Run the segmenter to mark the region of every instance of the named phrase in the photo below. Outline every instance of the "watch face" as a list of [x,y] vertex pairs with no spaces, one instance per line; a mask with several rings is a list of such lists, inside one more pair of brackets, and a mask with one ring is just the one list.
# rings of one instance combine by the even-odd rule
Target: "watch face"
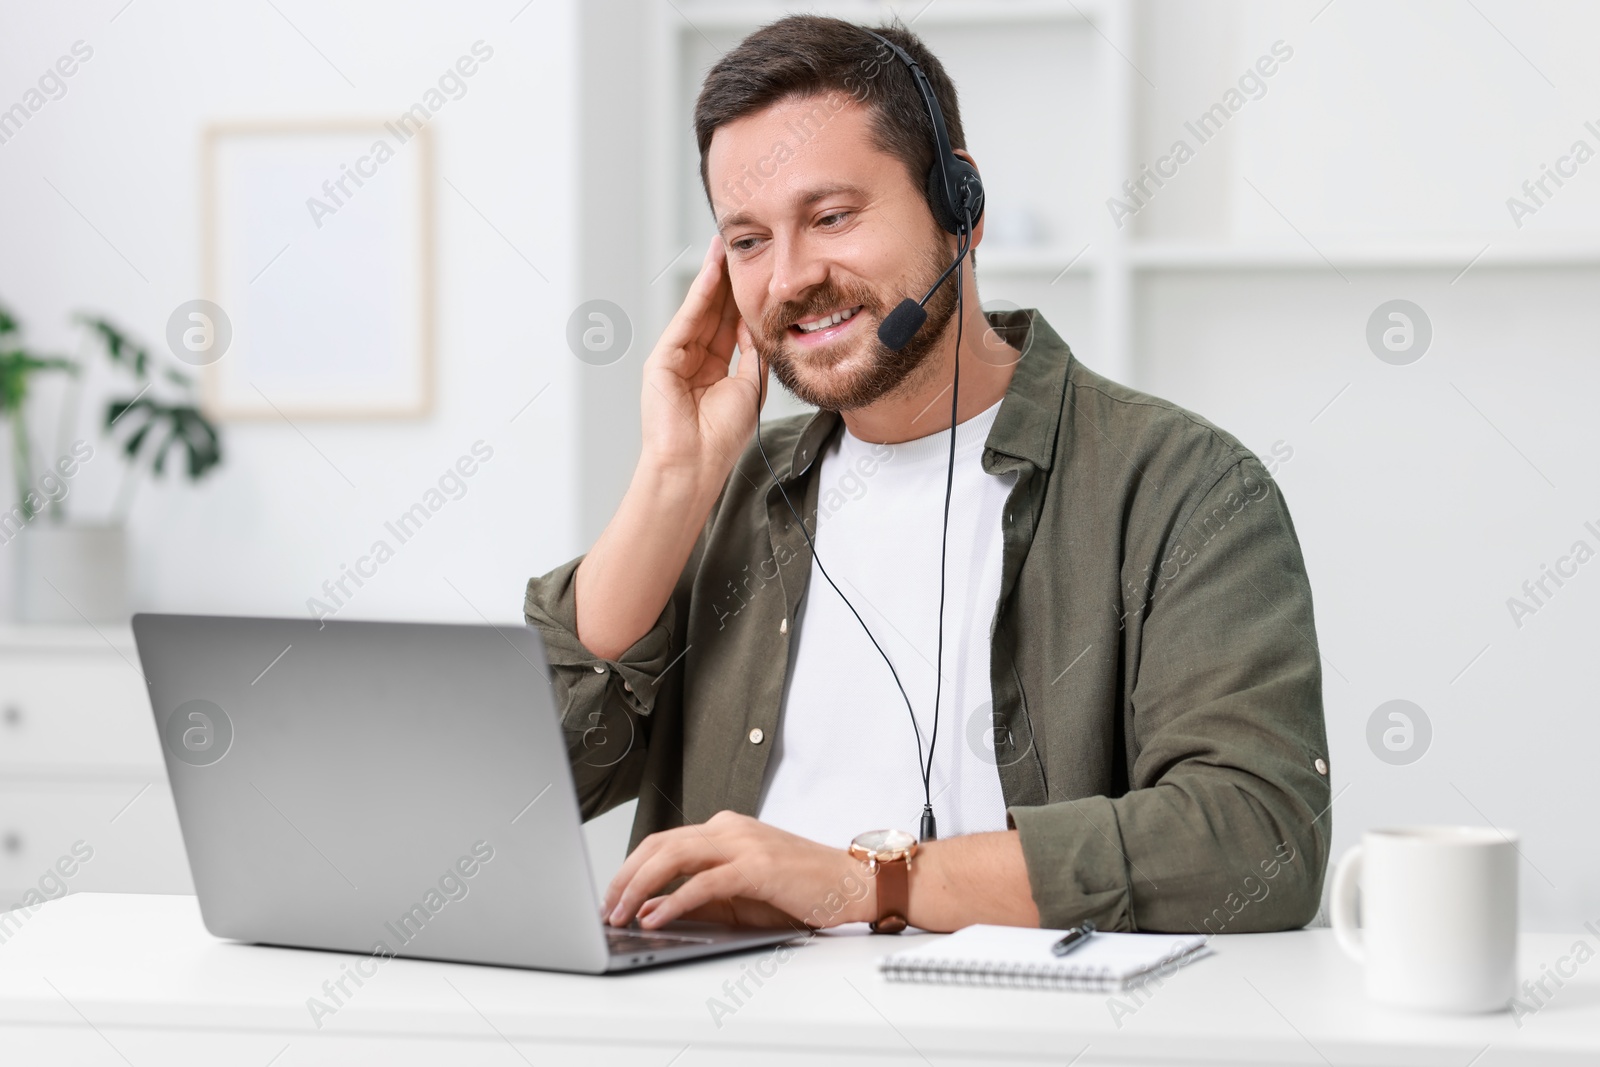
[[887,858],[908,851],[917,841],[910,833],[900,830],[886,829],[864,832],[854,839],[854,844],[874,855]]

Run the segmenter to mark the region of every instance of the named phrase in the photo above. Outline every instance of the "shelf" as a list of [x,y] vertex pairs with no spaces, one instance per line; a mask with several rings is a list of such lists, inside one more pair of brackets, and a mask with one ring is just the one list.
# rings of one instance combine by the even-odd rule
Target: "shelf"
[[1075,276],[1091,275],[1100,264],[1095,248],[1081,245],[1075,248],[983,245],[977,251],[980,274],[1041,274],[1053,280],[1065,273]]
[[12,625],[0,626],[0,653],[47,651],[106,651],[108,647],[120,653],[131,654],[135,652],[135,644],[131,629],[127,624],[99,623],[96,628],[86,625]]
[[45,764],[0,763],[0,793],[25,789],[31,792],[77,792],[85,785],[116,786],[133,785],[164,779],[166,771],[162,763],[119,765],[60,762]]
[[[1186,240],[1136,236],[1138,228],[1115,230],[1083,208],[1124,175],[1124,162],[1136,157],[1140,118],[1149,108],[1134,61],[1107,48],[1107,42],[1139,42],[1140,5],[1133,0],[915,0],[885,4],[868,0],[819,0],[814,10],[867,24],[896,15],[930,38],[954,72],[992,91],[967,95],[969,127],[977,100],[1015,114],[1017,100],[1033,100],[1013,52],[1024,44],[1084,60],[1069,68],[1046,64],[1055,85],[1064,69],[1087,73],[1063,90],[1065,104],[1022,109],[1060,125],[1061,116],[1094,113],[1069,161],[1030,166],[1062,177],[1042,185],[1013,177],[1015,200],[1050,206],[1037,227],[991,227],[990,240],[976,251],[980,279],[989,279],[988,289],[1075,321],[1103,372],[1127,382],[1139,379],[1138,324],[1155,284],[1250,286],[1273,271],[1333,292],[1405,271],[1437,281],[1504,285],[1531,271],[1582,271],[1600,268],[1600,235],[1441,229],[1416,237],[1340,232],[1324,216],[1320,234],[1311,222],[1310,243],[1287,230]],[[680,1],[658,10],[656,45],[661,51],[659,129],[670,131],[687,111],[697,86],[689,68],[715,59],[714,51],[785,12],[782,2]],[[652,291],[664,322],[699,267],[702,238],[686,243],[677,232],[711,233],[698,189],[667,186],[654,206],[660,213],[646,276],[666,279]],[[692,142],[663,137],[651,149],[658,169],[687,176],[693,172]],[[998,244],[1001,235],[1023,239],[1045,235],[1046,245]],[[1193,205],[1190,211],[1222,210],[1220,203]],[[660,266],[676,253],[680,257],[669,269]]]
[[1129,266],[1137,270],[1191,270],[1330,269],[1330,263],[1340,271],[1360,271],[1410,269],[1465,271],[1470,263],[1475,270],[1536,267],[1600,266],[1600,244],[1536,245],[1505,240],[1501,242],[1445,242],[1396,245],[1345,245],[1323,244],[1314,249],[1307,245],[1223,245],[1131,243],[1127,251]]
[[[1518,269],[1552,267],[1600,267],[1600,243],[1551,245],[1448,242],[1409,245],[1321,245],[1319,250],[1303,245],[1274,245],[1173,244],[1132,242],[1120,248],[1127,270],[1140,271],[1328,270],[1331,264],[1340,271],[1431,270],[1465,271],[1470,263],[1474,270]],[[989,276],[1035,275],[1054,282],[1064,273],[1088,278],[1109,267],[1096,248],[985,246],[978,249],[980,273]],[[685,282],[699,271],[700,263],[683,256],[671,270]]]
[[[995,26],[1010,23],[1048,21],[1083,23],[1102,15],[1103,4],[1094,0],[1079,0],[1075,3],[1058,0],[915,0],[903,3],[859,2],[818,3],[806,13],[837,17],[860,24],[880,22],[897,14],[917,29],[931,27]],[[748,30],[795,12],[779,3],[733,3],[718,0],[702,3],[679,2],[681,32]]]
[[[1064,272],[1073,276],[1091,275],[1096,268],[1097,257],[1092,247],[1086,250],[1081,246],[1071,249],[1047,247],[1001,246],[984,246],[977,250],[980,272],[990,275],[1038,274],[1052,281]],[[669,269],[685,284],[698,273],[701,263],[684,254]]]

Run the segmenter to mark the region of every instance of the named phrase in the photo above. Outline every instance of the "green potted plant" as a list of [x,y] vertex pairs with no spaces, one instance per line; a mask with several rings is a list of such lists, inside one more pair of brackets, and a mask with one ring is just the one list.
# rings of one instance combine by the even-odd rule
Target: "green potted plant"
[[24,416],[25,407],[33,379],[43,374],[53,372],[79,373],[76,362],[64,357],[40,355],[21,347],[20,324],[4,307],[0,305],[0,415],[10,426],[11,459],[16,503],[0,516],[0,538],[8,543],[30,522],[52,503],[49,492],[35,483],[31,445]]
[[[18,320],[0,307],[0,417],[8,422],[15,503],[0,512],[0,547],[19,542],[13,561],[18,618],[25,622],[117,622],[127,619],[126,522],[141,475],[163,477],[175,451],[189,480],[198,481],[222,461],[220,434],[194,403],[194,383],[189,376],[172,367],[158,368],[147,347],[103,316],[75,315],[90,344],[103,350],[127,394],[118,391],[106,402],[99,427],[118,449],[126,466],[109,519],[91,523],[69,518],[67,501],[82,466],[95,458],[96,446],[85,440],[68,441],[78,404],[83,367],[76,358],[36,353],[23,345]],[[75,378],[63,402],[54,454],[45,457],[35,448],[28,422],[30,387],[39,376],[55,373]]]

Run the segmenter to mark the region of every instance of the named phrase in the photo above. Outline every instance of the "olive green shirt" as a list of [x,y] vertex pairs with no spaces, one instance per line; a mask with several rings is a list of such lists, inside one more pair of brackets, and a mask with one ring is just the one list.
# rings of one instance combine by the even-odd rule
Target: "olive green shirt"
[[[1088,918],[1104,930],[1239,932],[1302,927],[1318,912],[1329,848],[1331,809],[1319,657],[1309,580],[1287,502],[1261,462],[1233,436],[1188,410],[1108,380],[1079,363],[1035,309],[990,314],[989,319],[1022,354],[986,442],[981,464],[990,475],[1018,472],[1003,515],[1003,578],[992,624],[991,679],[996,769],[1043,926],[1064,927]],[[778,729],[812,559],[808,546],[753,445],[739,458],[658,621],[637,643],[614,661],[595,657],[575,636],[574,560],[528,583],[524,614],[545,640],[584,818],[638,797],[630,849],[651,832],[704,821],[723,808],[754,816]],[[843,422],[835,412],[772,422],[762,435],[779,477],[812,526],[817,508],[817,459]]]

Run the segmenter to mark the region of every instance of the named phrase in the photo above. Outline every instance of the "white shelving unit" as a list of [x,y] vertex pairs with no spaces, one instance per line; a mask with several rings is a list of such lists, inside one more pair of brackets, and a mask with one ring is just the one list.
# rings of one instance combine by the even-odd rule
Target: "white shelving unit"
[[[1466,238],[1405,245],[1308,243],[1291,235],[1280,242],[1175,242],[1139,238],[1137,225],[1110,226],[1104,200],[1139,170],[1135,157],[1142,90],[1136,70],[1137,4],[1129,0],[1002,0],[916,3],[820,3],[806,9],[870,25],[897,14],[927,41],[958,83],[967,138],[990,189],[989,232],[977,254],[979,286],[986,305],[1036,306],[1093,368],[1119,381],[1142,384],[1136,329],[1144,281],[1153,274],[1179,272],[1245,273],[1324,270],[1341,274],[1405,271],[1447,272],[1445,281],[1467,270],[1600,265],[1600,243],[1559,244]],[[779,2],[651,4],[652,36],[649,172],[668,177],[654,184],[649,205],[650,336],[659,331],[680,303],[713,228],[697,178],[698,159],[692,135],[692,106],[707,66],[749,32],[794,8]],[[997,217],[1044,220],[1044,241],[1004,244]],[[1021,119],[1034,132],[1027,153],[1005,147]],[[779,391],[768,404],[768,418],[803,409]],[[1042,61],[1053,49],[1061,55],[1058,63]]]
[[[1199,412],[1264,456],[1280,442],[1296,457],[1275,472],[1290,500],[1318,598],[1318,639],[1329,655],[1324,687],[1333,772],[1350,788],[1335,810],[1335,853],[1397,814],[1441,822],[1493,821],[1529,830],[1525,851],[1551,879],[1526,871],[1524,914],[1541,929],[1594,912],[1600,866],[1564,845],[1586,832],[1579,815],[1593,806],[1581,759],[1596,743],[1583,717],[1588,630],[1560,615],[1586,607],[1577,586],[1535,628],[1511,629],[1504,600],[1593,517],[1586,447],[1599,380],[1593,339],[1600,334],[1600,196],[1589,168],[1523,228],[1507,218],[1505,199],[1573,142],[1590,114],[1580,42],[1595,37],[1596,16],[1586,5],[1556,5],[1511,25],[1498,11],[1460,6],[1190,3],[1179,0],[909,0],[905,3],[816,3],[803,6],[872,26],[898,12],[944,61],[958,84],[969,143],[990,188],[989,227],[976,264],[983,302],[1038,307],[1090,368]],[[609,520],[638,455],[639,367],[697,266],[712,224],[699,187],[690,111],[705,67],[746,33],[800,3],[594,0],[587,68],[604,79],[582,165],[594,198],[583,219],[589,291],[628,308],[640,349],[614,368],[586,369],[584,543]],[[1281,38],[1295,47],[1293,62],[1136,217],[1117,229],[1105,204]],[[1405,773],[1375,764],[1362,735],[1375,706],[1402,695],[1438,714],[1440,750]],[[1396,297],[1416,301],[1432,320],[1433,344],[1421,362],[1396,368],[1370,352],[1365,330],[1374,310]],[[1006,211],[1031,198],[1045,207],[1039,241],[1002,243]],[[1504,744],[1509,724],[1527,719],[1529,736],[1577,736],[1560,750]],[[793,411],[778,391],[767,417]]]
[[[1130,291],[1124,247],[1085,236],[1099,203],[1086,193],[1110,182],[1110,161],[1127,155],[1126,118],[1133,106],[1127,68],[1099,56],[1097,26],[1114,35],[1122,32],[1127,9],[1119,2],[1013,2],[847,3],[817,5],[816,12],[873,25],[899,13],[937,52],[960,87],[969,146],[984,170],[991,206],[985,244],[978,253],[980,291],[987,305],[1039,306],[1054,324],[1076,323],[1097,338],[1098,364],[1114,375],[1122,372],[1128,345]],[[714,230],[697,178],[698,158],[692,135],[692,105],[707,66],[749,32],[785,13],[779,4],[690,3],[652,9],[655,16],[654,98],[652,172],[676,178],[658,184],[648,213],[654,225],[650,243],[657,264],[672,263],[661,282],[651,287],[653,324],[659,329],[676,309],[699,266],[699,253]],[[1001,149],[1006,141],[1029,135],[1035,119],[1011,106],[1019,90],[984,74],[1022,41],[1037,62],[1017,65],[1016,76],[1027,80],[1026,90],[1056,96],[1062,137],[1044,136],[1040,155],[1059,157],[1041,166]],[[1065,166],[1086,137],[1095,145],[1089,170]],[[768,404],[768,418],[804,409],[779,391]],[[1055,52],[1070,53],[1075,61],[1061,66],[1049,62]],[[1082,95],[1097,101],[1093,110],[1070,107]],[[1007,231],[1043,239],[1006,243]],[[1072,191],[1055,196],[1061,172]]]

